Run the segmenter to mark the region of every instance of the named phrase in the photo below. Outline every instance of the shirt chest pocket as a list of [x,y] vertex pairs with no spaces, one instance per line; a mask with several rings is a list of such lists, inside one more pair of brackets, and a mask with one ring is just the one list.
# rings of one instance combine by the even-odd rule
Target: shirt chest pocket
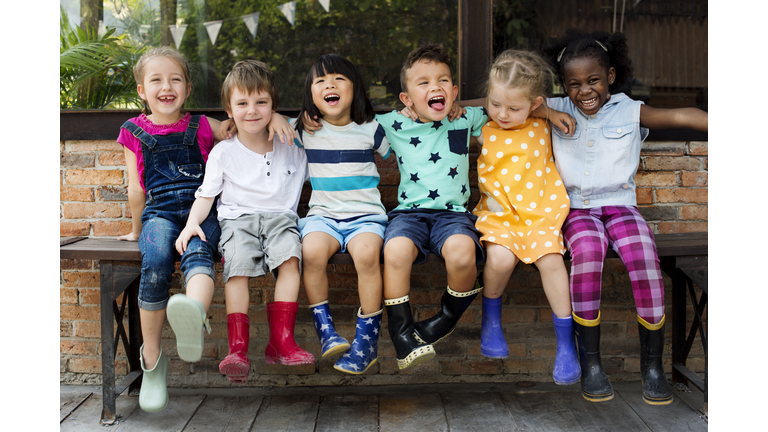
[[600,165],[610,167],[611,171],[611,183],[623,185],[634,175],[634,169],[638,165],[638,160],[631,160],[632,151],[632,131],[635,124],[630,124],[615,126],[607,126],[602,129],[602,135],[606,143],[608,152],[602,152],[600,159]]
[[553,144],[553,150],[556,158],[558,153],[565,153],[565,154],[573,152],[577,150],[581,129],[577,126],[572,136],[563,132],[557,127],[553,125],[552,130],[554,131]]

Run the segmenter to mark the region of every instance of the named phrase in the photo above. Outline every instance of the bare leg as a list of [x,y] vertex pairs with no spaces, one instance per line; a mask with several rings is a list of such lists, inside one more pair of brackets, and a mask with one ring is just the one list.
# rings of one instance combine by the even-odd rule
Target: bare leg
[[227,314],[239,313],[248,314],[249,298],[248,281],[250,279],[246,276],[234,276],[229,278],[225,285],[225,303]]
[[484,284],[483,296],[490,299],[494,299],[498,298],[502,295],[519,260],[515,254],[503,246],[493,243],[486,242],[486,261],[483,274]]
[[295,302],[298,300],[298,296],[301,279],[299,268],[299,263],[298,258],[292,257],[278,266],[278,275],[275,287],[275,301],[291,302]]
[[371,233],[363,233],[355,236],[348,244],[348,250],[353,259],[358,276],[358,290],[362,309],[365,316],[381,310],[382,286],[382,281],[380,263],[380,253],[383,242],[383,240],[379,235]]
[[475,260],[475,243],[469,236],[461,234],[456,234],[449,237],[442,246],[441,253],[445,261],[448,282],[448,286],[453,290],[459,292],[466,292],[471,290],[474,286],[477,275],[477,268]]
[[409,239],[405,237],[395,237],[388,241],[384,249],[384,255],[383,290],[385,299],[394,299],[402,297],[409,294],[410,290],[410,283],[411,269],[419,251],[415,244]]
[[569,284],[569,277],[562,256],[558,253],[550,253],[539,258],[535,263],[540,273],[544,290],[553,312],[559,318],[566,318],[570,316],[572,311],[571,306]]
[[206,312],[208,311],[211,303],[214,290],[214,281],[207,274],[196,274],[186,283],[186,296],[190,298],[201,302],[203,305]]
[[142,352],[145,369],[150,370],[154,367],[160,354],[161,348],[160,344],[162,329],[166,315],[166,309],[151,311],[140,309],[140,316],[141,328],[144,345]]
[[329,259],[340,249],[340,245],[336,239],[326,233],[317,231],[306,235],[302,242],[302,259],[304,284],[308,299],[310,304],[316,304],[324,301],[328,299],[328,284],[327,267]]

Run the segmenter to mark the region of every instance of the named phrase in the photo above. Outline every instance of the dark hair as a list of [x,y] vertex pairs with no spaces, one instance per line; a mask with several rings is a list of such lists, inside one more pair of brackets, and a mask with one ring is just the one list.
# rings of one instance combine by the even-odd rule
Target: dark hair
[[422,61],[441,63],[447,65],[450,71],[451,60],[447,51],[442,45],[433,43],[425,45],[419,47],[409,53],[401,69],[400,77],[401,87],[401,91],[407,92],[407,70],[411,68],[415,63]]
[[563,37],[551,39],[549,46],[544,49],[544,55],[558,73],[558,77],[564,86],[564,65],[576,58],[595,58],[606,71],[611,67],[615,68],[616,74],[614,82],[609,87],[610,93],[616,93],[621,86],[633,77],[633,66],[628,54],[627,37],[621,32],[610,33],[597,31],[589,33],[574,29],[568,29]]
[[339,74],[345,76],[353,83],[353,98],[350,115],[352,120],[358,124],[371,122],[374,118],[375,112],[366,92],[362,77],[354,65],[344,57],[336,54],[327,54],[321,56],[315,61],[307,75],[304,92],[302,105],[295,128],[300,131],[304,129],[303,120],[305,114],[311,119],[315,117],[322,118],[322,114],[313,102],[312,91],[312,84],[315,78],[329,74]]
[[246,94],[252,94],[256,92],[264,92],[269,94],[272,100],[272,110],[277,110],[279,103],[279,96],[274,76],[269,67],[264,62],[248,59],[236,63],[225,79],[222,86],[221,95],[222,106],[227,112],[231,114],[231,98],[235,88]]

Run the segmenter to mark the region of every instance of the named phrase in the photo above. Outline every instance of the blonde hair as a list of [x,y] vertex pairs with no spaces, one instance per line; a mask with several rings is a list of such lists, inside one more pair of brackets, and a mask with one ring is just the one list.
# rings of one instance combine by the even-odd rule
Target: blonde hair
[[232,94],[235,88],[246,94],[251,94],[255,92],[265,92],[269,94],[272,100],[272,110],[276,110],[279,104],[279,97],[276,82],[273,74],[268,66],[263,62],[249,59],[237,62],[227,76],[224,81],[221,92],[221,100],[222,106],[228,113],[231,109],[230,105]]
[[[133,68],[133,72],[136,83],[143,85],[144,73],[145,66],[155,57],[165,57],[173,61],[179,65],[182,70],[184,76],[185,82],[190,85],[190,95],[192,86],[190,67],[184,56],[172,48],[165,46],[150,49],[142,55]],[[142,99],[143,104],[142,113],[146,115],[151,115],[151,110],[146,100]]]
[[549,95],[554,74],[548,63],[537,53],[510,49],[499,54],[490,68],[488,80],[485,84],[484,92],[487,96],[491,85],[500,85],[508,89],[525,89],[532,101],[540,96],[545,98]]

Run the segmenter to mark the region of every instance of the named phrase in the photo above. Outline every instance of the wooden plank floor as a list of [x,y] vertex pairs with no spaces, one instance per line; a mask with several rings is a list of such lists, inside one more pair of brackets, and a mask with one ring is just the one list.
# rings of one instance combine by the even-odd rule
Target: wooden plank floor
[[140,431],[144,432],[177,431],[393,431],[632,431],[702,431],[708,428],[707,419],[697,410],[703,406],[702,394],[695,389],[686,393],[676,390],[674,403],[666,406],[651,406],[642,402],[640,382],[614,383],[615,397],[610,401],[598,404],[589,402],[582,398],[579,385],[560,387],[547,383],[539,383],[531,387],[520,387],[513,383],[441,384],[354,387],[350,386],[289,388],[188,389],[170,389],[171,398],[168,408],[160,413],[147,413],[138,408],[138,396],[121,395],[116,402],[119,419],[117,424],[106,427],[98,424],[102,401],[101,388],[92,386],[60,386],[60,431]]

